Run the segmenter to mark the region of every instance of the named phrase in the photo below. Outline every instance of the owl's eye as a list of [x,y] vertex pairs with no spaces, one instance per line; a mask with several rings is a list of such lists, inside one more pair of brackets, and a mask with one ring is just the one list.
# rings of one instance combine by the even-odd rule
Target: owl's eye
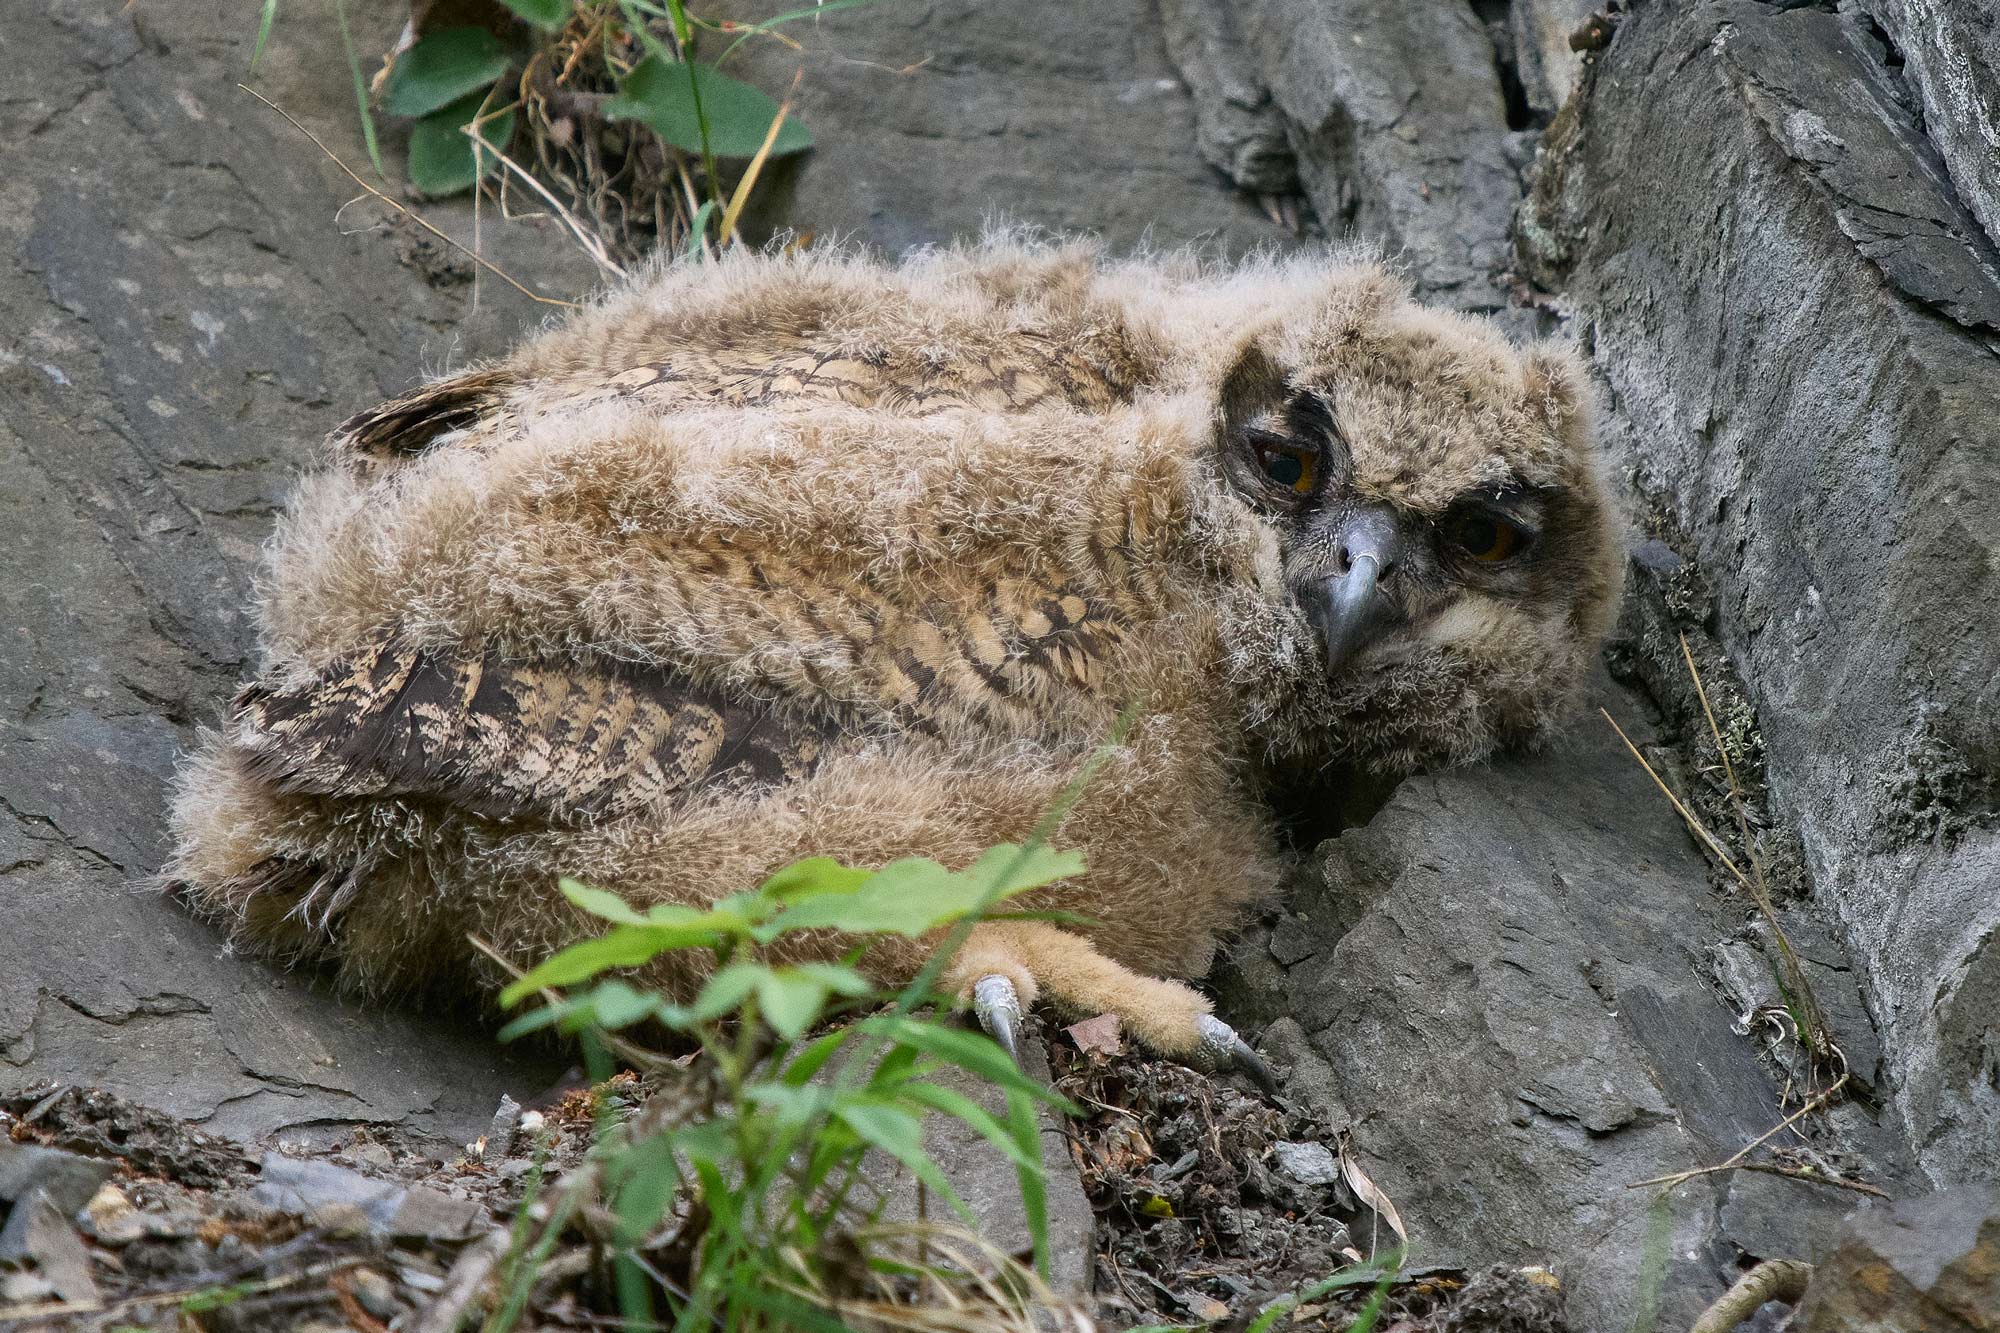
[[1311,494],[1318,477],[1319,458],[1316,450],[1293,444],[1277,436],[1257,440],[1258,458],[1265,475],[1274,483],[1300,495]]
[[1458,518],[1451,523],[1446,534],[1449,540],[1467,556],[1482,563],[1494,563],[1508,559],[1521,548],[1525,535],[1522,529],[1507,520],[1489,512],[1476,511]]

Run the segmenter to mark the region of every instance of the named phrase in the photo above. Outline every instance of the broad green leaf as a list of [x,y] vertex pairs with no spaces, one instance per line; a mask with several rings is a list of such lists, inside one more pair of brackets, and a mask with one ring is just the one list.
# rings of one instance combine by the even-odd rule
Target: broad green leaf
[[812,962],[797,965],[795,970],[819,981],[829,991],[852,999],[873,994],[878,988],[855,968],[842,964]]
[[872,872],[864,869],[851,868],[830,857],[814,857],[798,861],[777,871],[759,886],[758,892],[780,902],[792,902],[807,897],[828,894],[851,894],[868,880]]
[[585,1003],[577,1007],[587,1012],[587,1019],[581,1013],[578,1017],[609,1030],[617,1030],[629,1026],[655,1014],[660,1006],[655,995],[637,989],[620,980],[612,979],[601,982],[582,998]]
[[1085,860],[1079,852],[1056,850],[1042,843],[1025,847],[1009,844],[1001,844],[987,849],[963,875],[987,888],[998,880],[996,897],[1003,899],[1027,890],[1079,875],[1085,871]]
[[912,1047],[893,1044],[871,1072],[866,1087],[874,1094],[890,1095],[911,1078],[922,1053]]
[[905,858],[886,865],[871,875],[852,894],[811,897],[794,904],[770,923],[776,931],[828,927],[851,933],[894,933],[914,938],[964,916],[979,906],[1082,873],[1085,864],[1079,853],[1055,851],[1046,847],[1003,844],[985,851],[969,869],[956,873],[927,858]]
[[769,971],[759,981],[757,988],[762,1019],[781,1037],[788,1041],[794,1040],[819,1017],[828,992],[825,982],[799,969],[780,968]]
[[553,28],[564,22],[572,11],[573,0],[502,0],[506,7],[523,19],[540,27]]
[[714,930],[673,926],[617,926],[601,937],[581,942],[559,952],[505,988],[500,997],[503,1006],[510,1006],[543,987],[569,985],[608,970],[644,964],[663,952],[679,948],[711,945],[719,938]]
[[620,1181],[614,1206],[625,1244],[636,1244],[645,1238],[664,1217],[681,1185],[681,1173],[674,1154],[675,1144],[670,1136],[660,1135],[638,1142],[622,1155],[618,1164]]
[[411,183],[426,196],[441,197],[467,189],[498,167],[497,153],[505,150],[515,124],[512,110],[486,121],[480,128],[481,140],[489,147],[478,153],[464,130],[478,115],[486,94],[477,90],[466,97],[420,118],[412,128],[409,148],[408,171]]
[[558,887],[565,898],[587,913],[618,924],[635,925],[652,924],[649,918],[639,913],[618,895],[589,886],[577,880],[565,877],[559,880]]
[[711,1020],[735,1011],[750,994],[761,986],[771,970],[763,964],[743,962],[730,964],[719,969],[705,984],[688,1011],[691,1017],[699,1021]]
[[780,1123],[787,1127],[794,1127],[808,1122],[825,1111],[831,1098],[830,1089],[815,1085],[800,1087],[782,1083],[763,1082],[746,1086],[744,1097],[753,1104],[766,1107],[777,1113]]
[[443,29],[427,35],[398,56],[386,82],[382,107],[392,115],[424,116],[487,87],[507,72],[509,61],[497,37],[482,27],[461,26]]
[[956,1118],[972,1128],[1018,1166],[1040,1171],[1042,1166],[1039,1155],[1030,1156],[1007,1127],[983,1107],[956,1090],[934,1083],[916,1081],[903,1084],[896,1092],[898,1098]]
[[[758,89],[699,63],[666,62],[650,55],[630,72],[604,107],[606,119],[637,119],[666,142],[691,154],[706,151],[722,157],[754,157],[779,111],[778,104]],[[803,125],[788,115],[770,151],[776,157],[811,147],[811,137]],[[703,121],[707,130],[704,144]]]
[[922,1121],[913,1113],[880,1101],[855,1098],[842,1098],[833,1105],[832,1112],[864,1141],[899,1161],[930,1189],[941,1197],[970,1225],[978,1225],[971,1213],[953,1190],[937,1165],[924,1151]]
[[566,1002],[531,1010],[508,1022],[496,1034],[496,1039],[502,1042],[511,1042],[531,1033],[553,1025],[571,1012],[571,1006]]
[[706,1163],[719,1168],[735,1166],[737,1159],[737,1142],[730,1123],[722,1119],[713,1119],[687,1125],[672,1131],[664,1137],[670,1140],[673,1150],[683,1155],[692,1163]]

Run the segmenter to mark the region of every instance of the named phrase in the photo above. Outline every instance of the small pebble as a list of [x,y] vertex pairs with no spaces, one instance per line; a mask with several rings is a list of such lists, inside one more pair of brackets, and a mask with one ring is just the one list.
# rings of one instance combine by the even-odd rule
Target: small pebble
[[357,1146],[350,1151],[349,1156],[357,1165],[385,1171],[394,1168],[394,1159],[391,1150],[383,1145],[370,1143]]
[[1340,1179],[1339,1165],[1333,1154],[1322,1144],[1307,1142],[1281,1142],[1273,1144],[1279,1170],[1296,1183],[1310,1186],[1331,1185]]
[[359,1304],[370,1314],[383,1321],[390,1321],[402,1312],[395,1295],[394,1286],[388,1278],[370,1268],[360,1267],[351,1271],[350,1278],[352,1293]]

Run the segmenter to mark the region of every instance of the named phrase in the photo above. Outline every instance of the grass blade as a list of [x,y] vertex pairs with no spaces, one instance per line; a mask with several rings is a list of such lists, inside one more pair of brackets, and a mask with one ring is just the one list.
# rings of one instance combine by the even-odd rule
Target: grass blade
[[278,6],[278,0],[263,0],[260,20],[249,68],[250,74],[254,77],[274,24]]
[[345,56],[351,77],[368,157],[379,179],[388,180],[381,158],[377,132],[369,101],[367,84],[351,34],[345,0],[336,0],[334,5]]

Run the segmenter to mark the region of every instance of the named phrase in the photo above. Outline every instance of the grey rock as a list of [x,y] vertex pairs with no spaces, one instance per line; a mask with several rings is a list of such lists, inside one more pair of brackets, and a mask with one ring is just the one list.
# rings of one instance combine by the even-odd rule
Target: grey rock
[[64,1213],[47,1195],[37,1190],[12,1207],[5,1226],[0,1228],[0,1266],[30,1266],[58,1299],[72,1303],[98,1300],[99,1293],[91,1268],[91,1256]]
[[[1014,1165],[988,1145],[975,1129],[952,1117],[937,1115],[926,1121],[925,1145],[976,1222],[978,1235],[1002,1252],[1025,1258],[1032,1252],[1032,1236]],[[1045,1109],[1040,1110],[1041,1154],[1045,1170],[1047,1223],[1053,1292],[1062,1297],[1086,1297],[1090,1291],[1095,1250],[1095,1218],[1071,1159],[1065,1131]],[[914,1176],[899,1163],[876,1153],[864,1170],[887,1200],[882,1217],[889,1222],[913,1222],[919,1215],[919,1190]],[[1003,1120],[1008,1109],[1001,1089],[956,1067],[946,1067],[931,1078],[980,1104],[990,1114]],[[1050,1075],[1041,1039],[1029,1035],[1021,1042],[1023,1072],[1046,1085]],[[931,1196],[925,1204],[930,1219],[959,1226],[960,1222],[943,1202]]]
[[21,1203],[38,1194],[48,1199],[63,1216],[73,1215],[85,1206],[115,1169],[116,1164],[42,1146],[14,1143],[0,1136],[0,1202]]
[[[503,1089],[527,1095],[553,1080],[545,1061],[499,1052],[484,1032],[333,1001],[307,979],[238,957],[150,885],[165,850],[163,812],[177,753],[218,716],[255,647],[244,611],[258,546],[315,439],[345,415],[463,357],[497,350],[543,311],[489,278],[474,311],[469,289],[437,290],[406,268],[362,205],[335,219],[354,186],[294,129],[238,91],[255,34],[223,7],[176,0],[120,11],[38,0],[8,13],[9,95],[0,105],[0,132],[12,146],[0,202],[11,263],[0,275],[0,684],[0,1075],[7,1093],[43,1082],[103,1087],[242,1139],[331,1139],[357,1123],[458,1144],[477,1134]],[[278,22],[257,84],[352,162],[365,162],[333,12],[302,5]],[[515,273],[570,296],[592,277],[565,244],[535,226],[486,229],[488,253]],[[390,42],[402,16],[385,0],[349,7],[361,48]],[[442,209],[446,229],[469,231],[470,210]]]
[[1519,189],[1493,41],[1467,0],[1373,0],[1334,7],[1302,0],[1247,0],[1231,6],[1168,5],[1164,10],[1172,49],[1202,107],[1208,142],[1229,140],[1224,126],[1240,126],[1243,104],[1261,105],[1259,84],[1282,117],[1301,183],[1330,235],[1356,235],[1376,243],[1408,265],[1425,295],[1466,309],[1496,310],[1506,305],[1496,279],[1507,259],[1509,221]]
[[426,1187],[383,1181],[324,1161],[300,1160],[269,1153],[260,1164],[261,1181],[252,1192],[252,1201],[263,1207],[312,1219],[345,1218],[357,1213],[369,1230],[389,1238],[452,1241],[467,1240],[485,1231],[482,1208],[469,1200],[453,1198]]
[[519,1128],[522,1108],[512,1097],[503,1094],[485,1133],[485,1157],[497,1161],[507,1158],[512,1152]]
[[1309,1186],[1332,1185],[1340,1179],[1339,1165],[1332,1152],[1322,1144],[1314,1142],[1281,1142],[1272,1145],[1279,1170],[1296,1183]]
[[1980,220],[1988,237],[2000,243],[2000,3],[1990,0],[1870,0],[1862,7],[1883,26],[1903,64],[1902,73],[1921,103],[1924,126],[1969,211]]
[[1198,144],[1204,158],[1244,190],[1267,194],[1287,194],[1299,189],[1298,173],[1286,126],[1252,53],[1244,45],[1238,7],[1191,0],[1160,0],[1160,14],[1168,52],[1192,93]]
[[[857,239],[892,253],[976,234],[992,220],[1100,234],[1118,250],[1146,242],[1165,248],[1198,242],[1228,253],[1286,238],[1204,161],[1197,149],[1195,102],[1169,62],[1151,0],[1101,0],[1085,5],[993,5],[971,0],[889,0],[786,29],[804,45],[796,51],[773,42],[745,44],[731,60],[733,73],[777,94],[803,72],[793,107],[815,136],[814,150],[777,164],[750,210],[751,235],[786,227]],[[769,7],[740,4],[707,10],[712,17],[769,17]]]
[[1518,73],[1526,103],[1536,111],[1550,116],[1562,107],[1581,80],[1586,55],[1571,48],[1570,37],[1594,14],[1603,8],[1602,0],[1515,0],[1508,7]]
[[[1730,934],[1742,909],[1717,897],[1678,817],[1592,708],[1547,752],[1407,781],[1375,818],[1323,847],[1320,872],[1297,887],[1295,906],[1312,921],[1330,923],[1328,943],[1287,969],[1283,1001],[1338,1091],[1359,1165],[1399,1209],[1421,1262],[1465,1266],[1548,1264],[1562,1277],[1577,1328],[1627,1327],[1639,1292],[1654,1192],[1628,1188],[1639,1181],[1720,1161],[1778,1121],[1781,1090],[1760,1063],[1758,1043],[1731,1032],[1732,1012],[1696,973],[1704,948]],[[1662,1326],[1685,1325],[1724,1287],[1724,1264],[1737,1251],[1722,1217],[1724,1181],[1706,1176],[1679,1187],[1669,1196]],[[1851,1196],[1774,1177],[1792,1204],[1760,1216],[1759,1247],[1804,1246],[1822,1193],[1844,1208]],[[1595,697],[1642,746],[1653,738],[1630,698],[1603,680]],[[1314,1099],[1326,1073],[1273,1051],[1292,1068],[1291,1095]],[[1267,1039],[1279,1051],[1296,1041],[1275,1025]]]
[[1835,1246],[1816,1265],[1794,1322],[1800,1333],[1984,1333],[2000,1327],[2000,1188],[1965,1185],[1922,1198],[1858,1210],[1842,1225]]
[[1713,585],[1715,630],[1754,706],[1777,822],[1796,829],[1815,903],[1835,924],[1882,1030],[1883,1080],[1897,1129],[1937,1183],[1996,1177],[2000,1128],[2000,895],[2000,586],[1991,516],[2000,510],[2000,325],[1994,249],[1955,192],[1929,122],[1919,123],[1860,17],[1738,2],[1631,8],[1588,86],[1551,130],[1521,228],[1523,256],[1543,285],[1560,288],[1617,406],[1617,430],[1646,501],[1688,536],[1685,553]]

